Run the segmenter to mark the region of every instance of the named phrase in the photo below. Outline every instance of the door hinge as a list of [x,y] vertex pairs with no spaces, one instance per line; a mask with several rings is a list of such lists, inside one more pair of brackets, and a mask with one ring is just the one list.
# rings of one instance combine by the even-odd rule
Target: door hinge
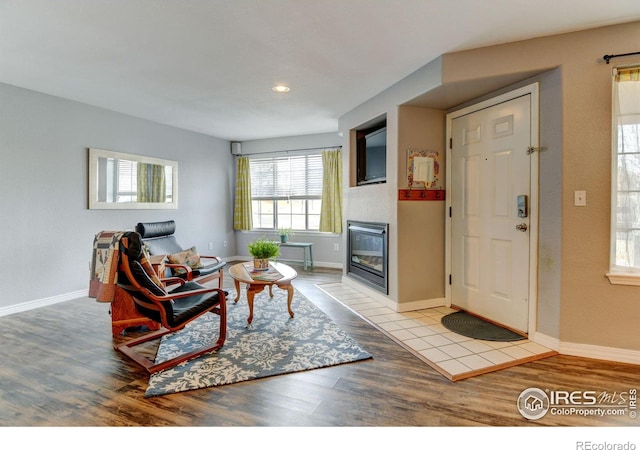
[[540,151],[544,150],[544,147],[536,147],[528,146],[525,154],[530,155],[536,152],[540,152]]
[[452,276],[453,275],[449,274],[449,285],[452,285]]
[[449,148],[452,149],[452,138],[450,138],[449,141]]
[[452,215],[452,207],[449,207],[449,216],[451,219]]

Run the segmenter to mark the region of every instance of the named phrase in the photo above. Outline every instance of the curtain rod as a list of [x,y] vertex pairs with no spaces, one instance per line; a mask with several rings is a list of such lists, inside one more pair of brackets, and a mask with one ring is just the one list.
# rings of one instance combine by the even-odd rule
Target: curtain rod
[[338,146],[332,146],[318,147],[299,149],[284,150],[276,151],[265,152],[249,153],[244,153],[236,156],[255,156],[259,155],[280,154],[286,154],[296,152],[300,152],[317,150],[334,149],[340,149],[343,147],[340,145]]
[[636,55],[640,55],[640,52],[632,52],[630,53],[619,54],[613,55],[604,55],[603,58],[606,62],[608,65],[610,60],[611,59],[619,57],[622,57]]

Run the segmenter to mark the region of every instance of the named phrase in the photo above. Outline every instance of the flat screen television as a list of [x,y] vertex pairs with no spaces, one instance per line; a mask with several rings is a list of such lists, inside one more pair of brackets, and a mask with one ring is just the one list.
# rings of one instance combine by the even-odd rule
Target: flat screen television
[[387,135],[386,122],[363,130],[358,131],[356,136],[357,140],[357,185],[362,185],[386,182],[386,149]]

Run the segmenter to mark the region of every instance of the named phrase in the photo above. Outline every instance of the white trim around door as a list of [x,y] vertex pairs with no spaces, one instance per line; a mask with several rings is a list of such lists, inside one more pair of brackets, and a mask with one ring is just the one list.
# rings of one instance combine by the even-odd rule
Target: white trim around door
[[[530,337],[535,337],[538,298],[537,293],[538,271],[538,236],[539,156],[539,88],[538,83],[534,83],[447,114],[446,122],[446,140],[447,144],[446,155],[447,160],[446,169],[446,192],[451,192],[452,169],[450,162],[452,161],[451,146],[453,120],[459,117],[506,102],[525,95],[530,95],[531,117],[531,143],[530,150],[523,147],[522,152],[530,152],[531,159],[530,172],[529,227],[530,232],[529,249],[529,282],[528,333]],[[445,239],[446,250],[445,255],[445,291],[446,305],[451,306],[451,293],[450,276],[452,268],[452,235],[452,221],[448,212],[446,216]],[[446,211],[451,211],[451,196],[447,194]]]

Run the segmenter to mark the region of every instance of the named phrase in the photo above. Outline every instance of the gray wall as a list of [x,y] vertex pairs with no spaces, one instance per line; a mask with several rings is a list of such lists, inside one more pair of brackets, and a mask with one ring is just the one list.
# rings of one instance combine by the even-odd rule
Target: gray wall
[[[254,155],[275,156],[279,154],[286,155],[293,155],[299,150],[336,147],[341,145],[341,138],[337,132],[306,135],[247,141],[241,142],[242,156]],[[345,249],[343,243],[343,235],[327,233],[307,232],[297,232],[290,241],[307,242],[313,243],[313,253],[314,265],[319,266],[341,268]],[[271,233],[239,231],[236,234],[237,244],[237,255],[243,259],[251,259],[247,250],[248,243],[264,235],[269,238],[279,239]],[[302,261],[302,249],[282,248],[282,259]]]
[[[88,289],[89,265],[94,235],[102,230],[132,229],[138,221],[177,220],[177,240],[184,246],[196,245],[201,254],[213,254],[227,257],[235,254],[235,234],[232,229],[233,161],[227,141],[162,125],[78,103],[6,85],[0,84],[0,283],[0,315],[16,312],[16,305],[45,302],[53,298],[76,295]],[[176,160],[179,165],[179,209],[170,211],[148,210],[91,210],[87,208],[88,147]]]

